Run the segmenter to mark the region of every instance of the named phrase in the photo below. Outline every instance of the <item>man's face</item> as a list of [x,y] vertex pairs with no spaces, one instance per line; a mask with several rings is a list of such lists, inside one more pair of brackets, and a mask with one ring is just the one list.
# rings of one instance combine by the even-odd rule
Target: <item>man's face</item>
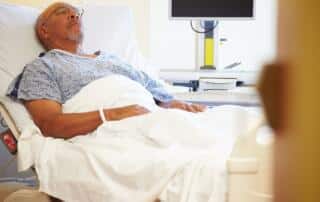
[[62,4],[56,6],[48,11],[48,16],[45,20],[43,26],[45,26],[46,32],[47,30],[46,36],[50,41],[59,40],[66,40],[73,41],[79,43],[81,43],[83,38],[81,19],[82,12],[68,4]]

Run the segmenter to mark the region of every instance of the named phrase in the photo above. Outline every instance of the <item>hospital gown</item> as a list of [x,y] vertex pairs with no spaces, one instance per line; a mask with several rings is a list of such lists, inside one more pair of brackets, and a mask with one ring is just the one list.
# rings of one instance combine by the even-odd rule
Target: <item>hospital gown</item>
[[104,52],[97,52],[97,57],[91,58],[72,54],[68,52],[56,49],[53,49],[40,56],[30,63],[26,65],[23,71],[10,85],[7,91],[7,95],[15,99],[26,100],[47,99],[56,101],[63,104],[81,90],[85,86],[91,82],[103,77],[118,74],[125,76],[139,83],[147,89],[153,96],[156,101],[163,102],[167,102],[172,100],[173,96],[168,93],[159,82],[153,79],[145,73],[135,69],[130,65],[126,63],[119,58],[111,54]]

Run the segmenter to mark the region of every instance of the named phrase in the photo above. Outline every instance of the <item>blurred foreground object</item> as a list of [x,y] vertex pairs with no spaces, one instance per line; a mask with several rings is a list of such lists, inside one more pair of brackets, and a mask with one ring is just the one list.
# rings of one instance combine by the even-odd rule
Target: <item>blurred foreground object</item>
[[278,37],[278,41],[277,62],[273,65],[266,66],[260,80],[258,88],[261,94],[267,118],[270,124],[275,131],[276,135],[274,157],[275,161],[274,165],[274,190],[275,202],[316,202],[320,201],[320,149],[319,145],[320,139],[320,109],[319,105],[320,101],[320,69],[319,65],[320,51],[320,28],[319,24],[320,14],[319,10],[320,4],[320,0],[279,0]]
[[279,63],[275,64],[270,64],[265,66],[263,70],[257,87],[259,93],[261,97],[262,104],[264,108],[267,120],[269,124],[275,131],[279,131],[285,127],[285,123],[286,105],[287,102],[286,97],[287,90],[286,89],[286,85],[288,80],[287,69],[287,65]]

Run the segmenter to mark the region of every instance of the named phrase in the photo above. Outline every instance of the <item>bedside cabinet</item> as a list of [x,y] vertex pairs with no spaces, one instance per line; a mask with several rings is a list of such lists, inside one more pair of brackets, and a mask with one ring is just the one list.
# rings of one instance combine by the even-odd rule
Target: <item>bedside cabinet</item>
[[214,90],[208,91],[188,92],[176,93],[174,94],[177,99],[183,100],[189,102],[203,104],[208,106],[211,107],[222,105],[237,105],[251,107],[261,107],[259,95],[257,93],[254,87],[238,87],[231,90]]

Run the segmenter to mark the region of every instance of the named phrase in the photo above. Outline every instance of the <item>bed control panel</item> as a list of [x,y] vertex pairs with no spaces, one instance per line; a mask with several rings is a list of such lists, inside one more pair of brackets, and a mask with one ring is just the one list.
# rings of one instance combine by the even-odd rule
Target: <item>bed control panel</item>
[[8,130],[6,131],[1,133],[0,136],[1,141],[2,141],[7,148],[10,153],[14,155],[17,153],[17,141],[16,139],[10,130]]

